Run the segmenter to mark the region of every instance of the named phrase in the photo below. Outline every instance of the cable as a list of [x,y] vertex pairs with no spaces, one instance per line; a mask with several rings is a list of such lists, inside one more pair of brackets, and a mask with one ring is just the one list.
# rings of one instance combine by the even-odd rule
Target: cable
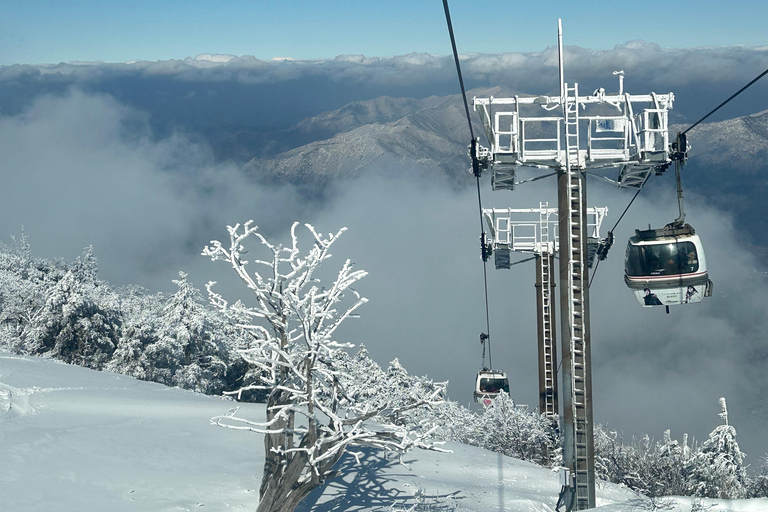
[[443,0],[443,4],[457,72],[467,120],[472,142],[472,149],[471,153],[473,172],[476,178],[478,200],[480,219],[484,286],[487,340],[488,342],[489,364],[493,370],[490,334],[489,306],[488,291],[487,268],[487,257],[485,235],[483,224],[483,216],[480,185],[480,173],[479,164],[477,160],[476,146],[477,142],[475,138],[468,106],[465,87],[461,70],[459,58],[447,0]]
[[619,218],[614,226],[608,233],[612,233],[616,228],[633,203],[636,198],[639,194],[643,188],[644,187],[640,187],[635,194],[622,214]]
[[465,88],[458,55],[453,29],[447,0],[443,0],[444,9],[454,57],[456,67],[466,114],[467,119],[472,140],[475,139],[469,111]]
[[768,73],[768,68],[742,88],[727,99],[711,111],[698,121],[681,133],[684,135],[689,131],[705,120],[714,113],[737,96],[756,82]]
[[[642,186],[639,188],[611,230],[608,231],[609,237],[612,237],[615,230],[643,188]],[[588,285],[588,288],[590,288],[598,269],[601,260],[599,258],[593,272]]]

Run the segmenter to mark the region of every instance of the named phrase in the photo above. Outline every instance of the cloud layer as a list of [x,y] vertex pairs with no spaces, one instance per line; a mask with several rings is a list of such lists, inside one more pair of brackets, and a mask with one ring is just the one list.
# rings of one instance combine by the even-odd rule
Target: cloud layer
[[157,280],[167,282],[176,270],[202,263],[196,257],[205,242],[228,223],[259,212],[262,225],[268,230],[291,222],[284,218],[286,211],[299,212],[303,210],[290,186],[281,189],[257,188],[244,179],[234,165],[215,162],[208,148],[178,134],[156,141],[152,141],[146,116],[103,95],[89,96],[76,92],[62,98],[44,97],[19,116],[0,119],[0,144],[4,158],[2,170],[3,186],[0,192],[0,231],[4,240],[24,227],[38,256],[73,258],[92,243],[103,263],[104,277],[119,283],[133,283],[155,288]]
[[[170,122],[191,126],[209,123],[238,123],[253,126],[275,126],[292,124],[305,117],[342,106],[352,101],[384,96],[421,97],[458,93],[458,84],[452,57],[423,54],[410,54],[388,58],[372,58],[359,55],[344,55],[331,59],[308,61],[281,60],[266,61],[247,56],[201,56],[179,60],[120,63],[65,63],[44,66],[20,65],[0,67],[0,107],[4,113],[16,114],[41,94],[61,93],[74,85],[88,91],[109,93],[129,105],[152,112],[156,123]],[[672,49],[641,41],[633,41],[609,50],[591,50],[578,47],[565,47],[566,81],[580,83],[583,92],[603,87],[610,91],[619,89],[612,71],[625,70],[626,90],[635,93],[674,91],[678,97],[676,113],[678,121],[693,121],[768,67],[768,47],[748,47]],[[550,94],[558,89],[557,50],[551,47],[536,53],[474,54],[461,57],[467,88],[502,86],[523,94]],[[755,113],[754,102],[765,96],[768,86],[759,83],[737,104],[731,105],[728,117]]]

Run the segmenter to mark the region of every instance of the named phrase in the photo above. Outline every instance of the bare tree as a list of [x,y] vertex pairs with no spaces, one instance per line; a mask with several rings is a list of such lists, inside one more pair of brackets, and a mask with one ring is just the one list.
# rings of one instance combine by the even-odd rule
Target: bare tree
[[[242,350],[243,357],[265,375],[263,383],[242,389],[267,389],[266,423],[253,422],[236,416],[236,410],[212,420],[222,426],[265,434],[265,459],[258,512],[290,512],[313,490],[334,474],[333,466],[351,446],[365,446],[402,454],[412,447],[434,448],[429,442],[430,428],[415,430],[397,419],[406,411],[441,402],[445,391],[444,385],[430,388],[430,392],[406,401],[356,401],[346,392],[344,382],[350,382],[349,368],[339,364],[338,352],[353,345],[334,341],[334,333],[344,320],[351,317],[366,300],[350,287],[367,273],[353,268],[352,261],[346,260],[330,287],[322,287],[316,274],[321,264],[330,257],[330,247],[346,229],[324,236],[307,224],[313,245],[305,255],[300,254],[296,223],[292,226],[290,246],[274,245],[267,241],[250,221],[243,226],[228,227],[230,238],[228,248],[216,240],[204,249],[203,255],[228,262],[253,294],[254,304],[246,305],[239,301],[231,305],[213,289],[213,281],[207,285],[210,300],[251,334],[250,346]],[[247,251],[244,245],[249,237],[268,256],[263,259],[252,259],[253,268],[244,258]],[[350,451],[358,460],[363,453]]]

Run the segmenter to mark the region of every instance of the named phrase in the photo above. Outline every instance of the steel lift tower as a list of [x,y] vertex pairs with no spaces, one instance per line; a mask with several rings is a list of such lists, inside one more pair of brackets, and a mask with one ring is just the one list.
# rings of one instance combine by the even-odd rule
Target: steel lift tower
[[[491,249],[496,269],[510,269],[513,265],[531,260],[525,259],[513,262],[511,256],[513,252],[532,255],[536,262],[536,289],[539,377],[539,412],[556,421],[559,415],[558,402],[556,328],[554,293],[555,284],[554,258],[559,250],[558,221],[558,209],[549,207],[548,203],[540,203],[539,208],[517,209],[482,209],[483,216],[489,229]],[[608,207],[587,208],[587,228],[588,266],[591,267],[600,245],[604,245],[607,241],[599,235],[602,222],[607,213]]]
[[[568,511],[593,508],[595,504],[594,451],[592,405],[591,348],[589,316],[587,199],[586,176],[588,172],[622,187],[642,187],[652,172],[662,172],[671,164],[668,128],[668,112],[674,100],[673,94],[630,94],[623,91],[623,71],[613,72],[619,79],[619,93],[607,93],[601,88],[586,96],[579,96],[578,85],[565,83],[563,69],[562,28],[558,22],[560,96],[497,98],[474,98],[473,107],[480,115],[490,147],[473,144],[481,166],[492,170],[492,186],[494,190],[515,189],[517,169],[527,168],[555,170],[558,184],[559,263],[562,365],[562,388],[565,474],[562,501]],[[602,171],[619,171],[614,179],[598,173]]]

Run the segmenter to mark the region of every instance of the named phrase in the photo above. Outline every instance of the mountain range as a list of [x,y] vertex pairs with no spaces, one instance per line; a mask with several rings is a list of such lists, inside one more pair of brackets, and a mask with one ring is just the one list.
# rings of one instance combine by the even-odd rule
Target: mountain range
[[[410,173],[416,168],[422,175],[459,187],[472,185],[472,180],[466,180],[469,164],[467,146],[470,138],[461,95],[419,99],[382,97],[351,103],[342,108],[304,119],[295,125],[263,136],[261,153],[242,167],[245,173],[260,182],[298,184],[305,188],[320,187],[336,180],[353,178],[369,172]],[[768,183],[768,110],[751,115],[698,125],[687,133],[691,149],[684,173],[686,190],[706,197],[712,204],[734,215],[738,225],[743,226],[749,242],[762,256],[768,256],[768,217],[756,214],[763,206]],[[497,88],[468,91],[468,97],[510,94]],[[469,107],[475,135],[483,134],[476,115]],[[687,128],[683,125],[671,125],[670,135]]]

